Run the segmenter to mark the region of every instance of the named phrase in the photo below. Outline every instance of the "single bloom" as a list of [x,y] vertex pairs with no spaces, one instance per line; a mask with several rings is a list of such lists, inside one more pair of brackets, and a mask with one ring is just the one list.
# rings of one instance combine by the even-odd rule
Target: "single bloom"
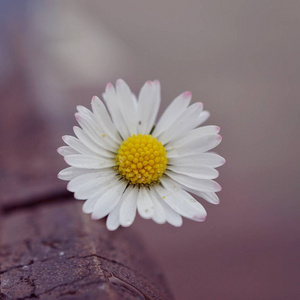
[[75,199],[84,200],[83,211],[92,214],[92,218],[96,220],[107,216],[106,225],[109,230],[116,230],[120,225],[126,227],[132,224],[138,211],[141,217],[152,220],[160,224],[167,222],[178,227],[182,225],[182,216],[200,222],[206,219],[206,210],[191,194],[198,196],[213,204],[219,204],[219,199],[215,193],[221,190],[220,185],[212,179],[218,178],[218,171],[214,169],[224,164],[225,160],[219,155],[209,151],[216,147],[221,141],[220,130],[218,126],[199,126],[208,119],[209,113],[203,110],[203,104],[199,102],[191,104],[191,92],[185,92],[174,99],[164,112],[155,125],[161,99],[160,85],[159,81],[148,81],[143,85],[137,98],[123,80],[119,79],[114,87],[110,82],[106,87],[103,97],[105,104],[97,97],[93,97],[91,103],[92,111],[82,106],[77,107],[76,119],[80,126],[72,128],[76,136],[63,136],[63,141],[68,145],[60,147],[58,151],[70,166],[59,173],[58,178],[68,181],[67,189],[74,193]]

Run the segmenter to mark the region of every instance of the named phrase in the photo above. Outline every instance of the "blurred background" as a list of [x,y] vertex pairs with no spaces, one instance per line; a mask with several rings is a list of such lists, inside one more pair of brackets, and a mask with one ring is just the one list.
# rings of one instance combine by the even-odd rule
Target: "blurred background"
[[[294,0],[193,0],[189,1],[167,0],[139,1],[135,0],[85,1],[70,0],[50,1],[2,1],[0,3],[0,77],[1,107],[6,107],[6,94],[18,91],[19,104],[30,98],[35,110],[39,110],[47,126],[53,130],[53,156],[59,165],[50,175],[58,186],[66,185],[56,181],[56,173],[65,165],[54,150],[62,144],[61,135],[73,133],[75,105],[81,104],[88,106],[93,95],[101,96],[107,83],[122,77],[136,94],[146,80],[160,79],[162,87],[162,111],[176,95],[187,90],[193,91],[193,101],[201,101],[212,114],[207,124],[220,125],[223,141],[216,151],[226,158],[227,162],[220,170],[219,181],[224,189],[219,194],[222,204],[214,206],[201,200],[208,212],[208,218],[203,224],[185,220],[181,228],[157,225],[151,221],[138,219],[133,226],[143,240],[146,247],[162,268],[176,299],[300,299],[299,181],[300,177],[299,141],[300,117],[300,1]],[[0,115],[14,114],[3,110]]]

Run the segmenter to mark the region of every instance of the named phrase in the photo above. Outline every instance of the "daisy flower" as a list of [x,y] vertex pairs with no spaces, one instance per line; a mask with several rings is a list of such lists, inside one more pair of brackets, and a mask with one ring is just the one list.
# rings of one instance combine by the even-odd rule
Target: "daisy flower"
[[138,211],[141,217],[152,220],[160,224],[167,222],[175,226],[182,226],[182,216],[200,222],[206,219],[206,210],[191,194],[198,196],[213,204],[219,204],[219,199],[215,193],[221,190],[220,184],[212,180],[218,177],[218,172],[215,168],[221,166],[225,161],[222,157],[209,151],[218,145],[221,140],[218,126],[210,126],[198,127],[209,118],[209,113],[203,110],[203,105],[199,102],[190,105],[191,99],[191,92],[185,92],[174,99],[164,112],[158,122],[155,124],[161,100],[159,81],[147,81],[141,89],[137,99],[128,86],[123,80],[117,80],[115,88],[110,82],[106,87],[103,97],[105,104],[97,97],[93,97],[91,103],[92,111],[82,106],[77,107],[76,119],[80,126],[73,128],[76,136],[63,136],[63,141],[68,145],[60,147],[58,151],[70,166],[59,173],[58,178],[69,181],[67,189],[74,193],[75,199],[86,200],[83,206],[83,212],[92,214],[92,219],[96,220],[107,216],[106,225],[109,230],[116,230],[120,225],[126,227],[132,224]]

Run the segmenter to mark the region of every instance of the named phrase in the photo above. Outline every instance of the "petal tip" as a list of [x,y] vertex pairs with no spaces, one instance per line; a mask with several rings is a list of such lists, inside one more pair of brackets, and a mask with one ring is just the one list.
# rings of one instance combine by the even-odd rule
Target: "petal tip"
[[116,82],[116,86],[118,86],[122,84],[123,84],[124,81],[121,79],[117,79]]
[[215,187],[215,191],[217,192],[220,192],[222,189],[222,187],[216,182],[214,183]]
[[132,222],[130,221],[124,221],[126,222],[121,222],[121,226],[126,227],[127,227],[131,226]]
[[95,102],[98,98],[97,96],[93,96],[91,100],[91,102]]
[[192,92],[188,91],[187,91],[183,93],[183,97],[186,99],[188,99],[192,97]]
[[113,85],[110,81],[106,86],[106,90],[112,90],[113,89]]
[[75,119],[78,121],[80,121],[80,114],[79,113],[75,113]]
[[99,218],[93,214],[91,216],[92,221],[93,220],[99,220]]
[[199,222],[204,222],[206,219],[207,215],[202,216],[204,215],[200,216],[195,216],[194,215],[193,220]]
[[111,231],[115,231],[118,227],[115,228],[111,227],[107,227],[107,230]]

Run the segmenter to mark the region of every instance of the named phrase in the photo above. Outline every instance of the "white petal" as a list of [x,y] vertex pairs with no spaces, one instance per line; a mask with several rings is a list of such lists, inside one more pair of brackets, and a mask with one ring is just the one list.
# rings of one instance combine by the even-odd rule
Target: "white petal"
[[74,194],[74,198],[78,200],[86,200],[90,197],[95,194],[100,190],[102,189],[102,187],[96,184],[95,179],[91,181],[83,185],[82,185],[77,189],[76,190]]
[[66,135],[62,137],[62,138],[64,142],[75,150],[76,150],[77,153],[79,153],[91,156],[98,156],[98,154],[94,152],[83,144],[81,141],[74,137],[72,136]]
[[212,180],[194,178],[183,174],[173,173],[175,172],[166,171],[165,174],[169,176],[171,178],[176,181],[180,184],[199,191],[212,192],[216,192],[221,190],[221,189],[220,185],[216,182]]
[[117,229],[120,225],[120,216],[119,218],[120,213],[120,209],[122,204],[122,200],[120,199],[118,203],[114,208],[109,214],[106,221],[106,225],[108,230],[113,231]]
[[112,159],[102,158],[97,158],[90,156],[80,154],[77,154],[73,155],[69,155],[64,157],[65,161],[71,166],[79,168],[95,169],[99,169],[111,167],[115,166],[116,162]]
[[101,185],[103,186],[99,187],[98,191],[88,198],[85,202],[82,208],[83,212],[86,213],[92,213],[96,204],[101,197],[114,186],[115,186],[119,183],[119,179],[116,177],[109,182],[108,181],[106,185]]
[[205,126],[193,129],[194,130],[191,130],[186,134],[184,136],[172,141],[166,146],[166,150],[167,150],[172,147],[173,144],[184,144],[186,140],[195,139],[199,139],[204,136],[216,134],[218,134],[220,130],[220,127],[218,126],[211,125],[209,126]]
[[163,201],[161,201],[161,204],[164,210],[166,217],[166,221],[170,224],[176,227],[180,227],[182,224],[182,218],[180,214],[178,213],[165,202],[163,198]]
[[213,168],[203,166],[195,165],[185,165],[179,166],[175,165],[171,165],[166,168],[169,170],[180,174],[184,174],[195,178],[204,179],[213,179],[217,178],[219,174],[218,171]]
[[130,133],[130,135],[137,134],[137,103],[136,105],[135,100],[132,96],[132,93],[130,89],[126,83],[121,79],[118,79],[116,83],[116,88],[120,110],[126,123]]
[[166,214],[167,222],[172,225],[176,227],[181,227],[183,222],[181,215],[179,214],[171,208],[165,204],[163,204],[167,207],[165,208]]
[[120,144],[122,143],[119,133],[116,128],[109,115],[105,106],[101,100],[98,97],[94,96],[91,103],[94,114],[94,119],[95,117],[96,122],[98,122],[101,128],[103,128],[106,133],[116,142]]
[[154,214],[154,206],[152,201],[149,195],[148,188],[144,187],[142,187],[139,189],[137,205],[138,211],[141,217],[148,219],[152,218]]
[[184,188],[184,189],[193,194],[202,198],[212,204],[214,204],[216,205],[220,203],[220,201],[216,193],[212,192],[202,192],[185,187]]
[[92,214],[92,219],[97,220],[102,218],[109,214],[118,203],[126,187],[127,182],[126,184],[124,181],[120,181],[114,186],[113,186],[107,191],[103,194],[94,207]]
[[171,102],[162,115],[155,128],[153,132],[153,136],[157,137],[158,136],[165,131],[177,120],[179,116],[183,113],[190,103],[191,99],[191,93],[189,92],[185,92],[177,97]]
[[90,170],[91,172],[86,173],[76,177],[69,182],[67,186],[67,189],[72,192],[75,192],[80,186],[85,184],[92,180],[96,179],[101,180],[99,179],[103,177],[106,178],[111,176],[114,175],[114,171],[110,169],[104,169],[100,170]]
[[157,80],[153,82],[149,81],[144,84],[140,91],[138,105],[138,132],[142,134],[149,134],[154,125],[154,123],[158,113],[161,99],[160,92],[160,84]]
[[162,224],[166,222],[166,215],[164,210],[161,204],[162,201],[161,200],[158,196],[154,188],[150,187],[149,194],[153,203],[154,208],[153,221],[159,224]]
[[[218,126],[212,125],[209,125],[205,126],[199,127],[191,131],[191,133],[196,135],[198,136],[210,134],[216,134],[220,132],[220,127]],[[202,114],[201,112],[200,116]]]
[[202,111],[198,118],[197,125],[198,126],[202,125],[210,116],[210,113],[207,111]]
[[217,193],[211,192],[201,192],[203,193],[199,193],[199,196],[205,200],[213,204],[219,204],[220,202],[219,197],[215,194]]
[[149,119],[150,119],[149,115],[151,111],[154,93],[152,86],[152,82],[151,81],[147,81],[140,90],[138,104],[138,132],[142,134],[147,134],[149,133],[148,128],[150,127],[149,124]]
[[103,97],[105,101],[111,115],[113,121],[117,129],[124,140],[128,138],[130,135],[130,133],[126,123],[121,112],[118,102],[118,100],[116,92],[112,84],[110,82],[106,87],[105,94],[104,92]]
[[83,206],[82,209],[83,212],[88,214],[92,213],[97,202],[101,196],[108,190],[104,188],[99,188],[98,192],[94,194],[89,198],[85,201]]
[[165,178],[161,181],[164,187],[157,186],[156,188],[160,195],[167,204],[178,213],[187,218],[200,222],[205,220],[207,214],[203,206],[187,192],[183,190],[171,180]]
[[203,166],[216,168],[224,164],[225,163],[225,159],[219,155],[214,153],[198,153],[200,154],[196,154],[185,156],[180,155],[176,157],[172,158],[168,158],[168,163],[171,165],[181,166],[188,165],[201,165]]
[[72,148],[68,146],[61,146],[63,147],[59,147],[57,150],[57,151],[60,155],[65,156],[74,154],[78,154],[78,152]]
[[77,199],[82,200],[87,199],[90,197],[98,191],[100,187],[105,186],[109,183],[114,179],[115,179],[115,174],[108,174],[105,176],[97,177],[85,182],[85,183],[78,186],[74,188],[75,194],[74,192],[74,197]]
[[203,108],[203,104],[201,103],[195,103],[190,106],[190,107],[186,109],[180,117],[166,130],[160,135],[158,136],[158,140],[164,145],[173,140],[178,138],[182,136],[187,132],[197,126],[197,119]]
[[201,137],[197,139],[193,137],[182,138],[181,140],[173,143],[169,146],[168,155],[167,153],[168,158],[183,156],[193,154],[202,153],[210,150],[214,148],[218,145],[219,145],[222,139],[221,135],[216,134],[212,134],[214,135],[206,135]]
[[134,101],[134,103],[136,106],[135,110],[137,111],[138,109],[138,100],[135,94],[133,93],[132,92],[132,97]]
[[58,176],[59,179],[69,181],[81,175],[89,173],[98,172],[95,170],[87,169],[83,169],[71,167],[69,167],[60,171],[57,176]]
[[77,111],[80,113],[88,115],[89,117],[93,119],[94,118],[93,114],[90,110],[85,107],[81,105],[77,105],[79,106],[76,106]]
[[[90,198],[88,199],[84,202],[83,208],[82,206],[82,211],[87,214],[93,213],[92,212],[96,204],[98,199],[96,198]],[[103,191],[102,194],[104,193]],[[100,195],[99,197],[101,197]]]
[[120,210],[120,224],[125,227],[126,227],[130,226],[133,222],[135,218],[136,214],[137,202],[138,193],[138,189],[137,187],[133,188],[129,185],[126,191],[122,197],[122,204]]
[[101,129],[91,117],[85,114],[80,113],[76,113],[75,116],[77,121],[83,129],[95,143],[107,150],[114,152],[117,150],[119,145],[108,136],[106,134],[103,129]]
[[[117,143],[119,145],[122,141],[119,135],[115,126],[112,122],[104,105],[98,97],[92,97],[92,108],[97,109],[95,114],[93,113],[85,107],[79,105],[77,108],[79,115],[86,118],[86,121],[91,123],[91,126],[94,126],[99,133],[100,133],[102,138],[104,138],[104,142],[110,145],[115,148]],[[98,103],[97,98],[99,101]]]
[[83,144],[94,152],[104,157],[111,158],[115,156],[113,152],[107,150],[97,144],[89,137],[87,133],[80,128],[76,126],[74,126],[73,129],[74,133]]

